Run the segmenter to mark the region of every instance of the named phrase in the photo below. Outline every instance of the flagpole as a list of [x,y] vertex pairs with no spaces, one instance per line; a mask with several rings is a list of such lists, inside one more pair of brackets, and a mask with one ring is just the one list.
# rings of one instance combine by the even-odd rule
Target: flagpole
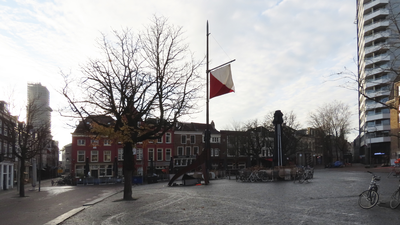
[[208,184],[209,182],[208,176],[209,172],[210,158],[210,141],[211,135],[210,135],[209,114],[209,28],[208,21],[207,19],[206,34],[206,76],[207,80],[206,97],[206,121],[205,142],[205,147],[206,155],[205,166],[203,167],[206,171],[205,170],[204,176],[205,184]]

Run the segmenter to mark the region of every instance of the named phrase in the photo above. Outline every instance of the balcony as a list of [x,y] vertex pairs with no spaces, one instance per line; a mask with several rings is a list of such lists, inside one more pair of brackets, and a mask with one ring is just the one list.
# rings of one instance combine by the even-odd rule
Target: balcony
[[375,11],[367,14],[364,14],[364,22],[366,22],[374,18],[380,17],[383,18],[389,15],[389,10],[384,8],[382,8],[380,9]]
[[388,91],[378,91],[368,92],[366,93],[368,97],[372,98],[382,96],[389,96],[390,92],[391,91],[386,90]]
[[383,6],[388,4],[389,2],[389,0],[372,0],[371,2],[364,4],[364,13],[367,10],[371,9],[372,7],[379,6]]
[[380,103],[370,103],[366,105],[366,109],[368,110],[373,109],[386,107],[386,106]]
[[366,26],[364,26],[364,34],[374,29],[381,27],[388,27],[389,25],[389,21],[387,20],[382,20],[377,22],[376,22]]
[[[367,80],[366,84],[366,88],[368,88],[378,85],[387,83],[391,82],[391,79],[388,77],[383,77],[385,78],[380,78],[372,80]],[[369,98],[370,97],[372,96],[368,94]],[[374,92],[374,94],[378,94],[376,93]],[[388,90],[387,92],[389,92]],[[387,95],[389,95],[388,93]]]
[[369,143],[378,143],[385,142],[389,142],[391,141],[391,137],[374,137],[376,138],[371,138],[371,142]]
[[366,55],[377,51],[382,49],[386,49],[388,48],[386,43],[383,43],[378,45],[367,47],[363,50],[365,50],[365,53]]
[[381,32],[376,33],[373,35],[366,36],[364,37],[365,43],[365,44],[369,43],[369,42],[384,38],[386,39],[387,38],[390,36],[390,32],[388,31],[383,31]]
[[385,64],[379,67],[374,68],[366,69],[365,70],[366,77],[377,74],[384,72],[389,69],[389,65],[387,64]]
[[389,54],[382,54],[372,57],[370,57],[365,59],[365,64],[368,65],[376,63],[382,61],[390,61],[390,57],[391,58]]
[[382,114],[372,115],[367,115],[367,119],[366,119],[367,121],[371,121],[383,119],[390,119],[390,114],[388,113],[380,113]]

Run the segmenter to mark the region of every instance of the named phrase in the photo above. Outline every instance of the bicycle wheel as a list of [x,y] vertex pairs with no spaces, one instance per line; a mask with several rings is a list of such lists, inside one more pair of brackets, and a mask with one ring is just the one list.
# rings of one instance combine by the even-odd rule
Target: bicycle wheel
[[396,209],[400,204],[400,194],[399,190],[396,190],[391,197],[390,203],[390,207],[393,209]]
[[303,183],[304,182],[306,177],[305,178],[306,174],[304,171],[302,174],[299,174],[299,183]]
[[373,207],[378,203],[379,199],[379,194],[376,192],[372,190],[365,190],[367,191],[363,191],[359,196],[359,198],[358,203],[361,208],[365,209],[369,209]]

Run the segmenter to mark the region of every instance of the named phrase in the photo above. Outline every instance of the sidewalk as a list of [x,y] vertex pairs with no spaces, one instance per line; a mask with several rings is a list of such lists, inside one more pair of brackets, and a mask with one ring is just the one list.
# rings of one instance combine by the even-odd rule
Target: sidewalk
[[[19,196],[18,185],[19,184],[15,184],[13,188],[6,190],[0,190],[0,198],[7,195],[8,196],[13,196],[11,195]],[[39,182],[37,182],[35,188],[33,188],[31,183],[29,183],[24,185],[25,189],[25,193],[26,195],[33,191],[39,192]],[[51,179],[46,179],[48,180],[42,180],[40,184],[40,187],[47,187],[51,186]]]
[[314,168],[317,169],[333,170],[338,171],[347,171],[345,172],[354,171],[362,171],[366,172],[368,171],[376,173],[389,173],[392,169],[394,167],[389,166],[387,167],[383,167],[379,165],[373,165],[373,167],[369,169],[369,165],[367,165],[359,163],[355,163],[350,166],[343,167],[337,168],[325,168],[325,166],[323,165],[319,165]]

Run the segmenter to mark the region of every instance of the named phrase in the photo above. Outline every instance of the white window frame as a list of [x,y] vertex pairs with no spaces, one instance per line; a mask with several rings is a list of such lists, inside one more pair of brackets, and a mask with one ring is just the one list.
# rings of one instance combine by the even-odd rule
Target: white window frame
[[190,142],[191,144],[195,144],[196,142],[196,136],[194,135],[190,135]]
[[149,162],[151,157],[153,160],[154,161],[155,161],[154,154],[154,148],[149,148],[148,151],[148,160]]
[[184,150],[183,146],[178,146],[177,149],[177,155],[179,156],[183,156]]
[[[92,150],[91,153],[90,161],[93,162],[99,162],[99,154],[97,150]],[[94,155],[95,156],[97,157],[97,160],[93,160]]]
[[111,146],[111,140],[109,139],[104,139],[103,141],[103,145],[106,146]]
[[136,155],[136,160],[139,161],[143,159],[143,149],[139,148],[138,150],[137,148]]
[[94,146],[98,146],[99,144],[99,140],[95,139],[91,139],[91,145]]
[[187,140],[187,136],[185,135],[181,135],[181,144],[186,144]]
[[[78,150],[77,153],[77,162],[85,162],[85,151],[83,150]],[[81,160],[80,161],[79,156],[83,156],[83,160]]]
[[220,143],[220,137],[211,137],[211,141],[209,142],[214,143]]
[[[106,150],[104,151],[103,152],[103,161],[106,162],[111,162],[111,151],[110,150]],[[109,158],[107,161],[107,156],[109,156]]]
[[157,148],[157,161],[163,161],[163,157],[164,159],[163,154],[163,149],[161,148]]
[[118,161],[122,161],[123,159],[123,148],[118,148]]
[[157,139],[157,143],[163,143],[163,136],[161,136]]
[[186,154],[183,154],[188,156],[191,155],[192,151],[190,150],[192,150],[190,146],[186,146],[185,149],[184,153]]
[[165,161],[170,161],[171,159],[171,149],[166,149],[165,152]]
[[167,132],[165,135],[166,144],[167,143],[171,143],[171,133]]
[[77,145],[80,146],[85,146],[86,144],[86,140],[84,139],[78,139],[77,141]]

